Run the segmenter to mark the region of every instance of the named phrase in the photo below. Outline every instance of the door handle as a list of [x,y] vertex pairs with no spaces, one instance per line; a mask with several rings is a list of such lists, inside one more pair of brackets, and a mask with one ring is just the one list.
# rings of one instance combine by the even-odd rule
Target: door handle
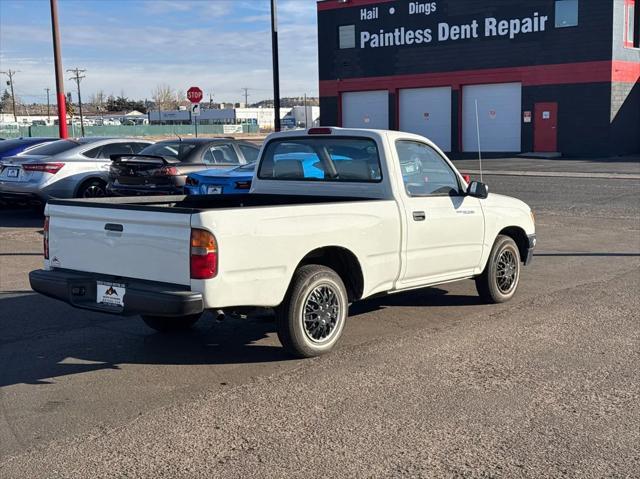
[[414,211],[413,213],[413,217],[414,221],[423,221],[426,219],[426,215],[424,211]]

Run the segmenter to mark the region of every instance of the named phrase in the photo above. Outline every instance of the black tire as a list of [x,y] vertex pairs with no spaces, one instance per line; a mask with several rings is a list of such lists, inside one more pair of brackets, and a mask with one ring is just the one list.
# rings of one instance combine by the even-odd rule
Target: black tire
[[169,333],[183,331],[190,329],[200,318],[201,314],[187,316],[173,317],[150,316],[146,315],[141,316],[143,320],[148,326],[157,331],[163,333]]
[[514,295],[517,289],[519,281],[521,264],[519,251],[517,245],[511,237],[503,235],[499,235],[494,243],[485,268],[481,275],[475,278],[475,282],[478,293],[484,302],[489,303],[501,303],[510,300]]
[[[305,265],[295,272],[288,291],[283,302],[276,310],[276,323],[279,340],[285,349],[292,355],[299,358],[305,358],[317,356],[331,351],[342,334],[348,313],[348,298],[346,289],[343,282],[337,273],[330,268],[320,265]],[[305,308],[308,312],[305,317]]]
[[81,184],[77,191],[76,196],[78,198],[90,198],[103,197],[107,196],[106,184],[103,180],[94,178],[95,179],[90,179]]

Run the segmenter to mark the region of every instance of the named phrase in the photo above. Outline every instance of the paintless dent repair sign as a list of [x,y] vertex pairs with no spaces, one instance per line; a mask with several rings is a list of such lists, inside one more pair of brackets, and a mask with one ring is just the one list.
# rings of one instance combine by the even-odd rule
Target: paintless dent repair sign
[[[440,2],[399,2],[391,4],[360,8],[359,14],[360,25],[357,29],[358,42],[353,42],[362,49],[419,45],[486,38],[503,38],[514,39],[520,36],[543,32],[548,28],[549,16],[534,10],[524,16],[487,16],[480,18],[471,18],[462,23],[454,23],[436,17],[444,17]],[[388,28],[369,28],[382,23]],[[416,29],[416,23],[421,25]]]

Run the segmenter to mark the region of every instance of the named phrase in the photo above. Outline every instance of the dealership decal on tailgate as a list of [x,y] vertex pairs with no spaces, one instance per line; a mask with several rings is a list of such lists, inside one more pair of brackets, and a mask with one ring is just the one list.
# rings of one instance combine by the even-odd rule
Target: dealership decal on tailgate
[[96,302],[102,304],[114,306],[124,306],[123,300],[126,290],[123,284],[100,282],[99,280],[96,284],[97,288],[96,297]]

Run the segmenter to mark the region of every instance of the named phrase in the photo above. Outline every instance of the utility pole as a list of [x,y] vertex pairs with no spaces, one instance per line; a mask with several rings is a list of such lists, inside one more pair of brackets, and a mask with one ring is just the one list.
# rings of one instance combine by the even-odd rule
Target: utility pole
[[45,88],[45,89],[47,93],[47,121],[49,124],[50,120],[50,88]]
[[308,129],[309,127],[308,123],[307,110],[307,96],[305,92],[304,96],[304,100],[305,118],[305,128]]
[[81,125],[81,136],[84,137],[85,133],[83,119],[83,114],[81,96],[80,83],[81,79],[85,78],[85,76],[79,74],[86,72],[86,70],[81,70],[77,68],[73,69],[67,70],[67,72],[72,72],[76,74],[69,80],[76,80],[77,90],[78,96],[79,110]]
[[0,73],[7,75],[9,79],[8,83],[10,86],[12,101],[13,113],[14,117],[14,121],[17,122],[16,107],[15,96],[14,92],[13,75],[18,72],[16,71],[9,70],[1,72]]
[[65,139],[68,137],[68,133],[66,119],[66,107],[63,80],[63,75],[61,58],[60,39],[58,24],[58,15],[57,0],[50,0],[53,43],[56,84],[56,92],[58,108],[59,128],[59,134],[60,138]]
[[278,50],[277,16],[277,11],[276,0],[271,0],[271,22],[272,44],[273,81],[274,99],[274,130],[277,132],[281,130],[280,111],[279,71]]
[[249,88],[243,87],[245,88],[240,88],[244,91],[245,107],[248,107],[248,92]]
[[211,90],[209,93],[209,109],[212,109],[213,107],[213,93]]

